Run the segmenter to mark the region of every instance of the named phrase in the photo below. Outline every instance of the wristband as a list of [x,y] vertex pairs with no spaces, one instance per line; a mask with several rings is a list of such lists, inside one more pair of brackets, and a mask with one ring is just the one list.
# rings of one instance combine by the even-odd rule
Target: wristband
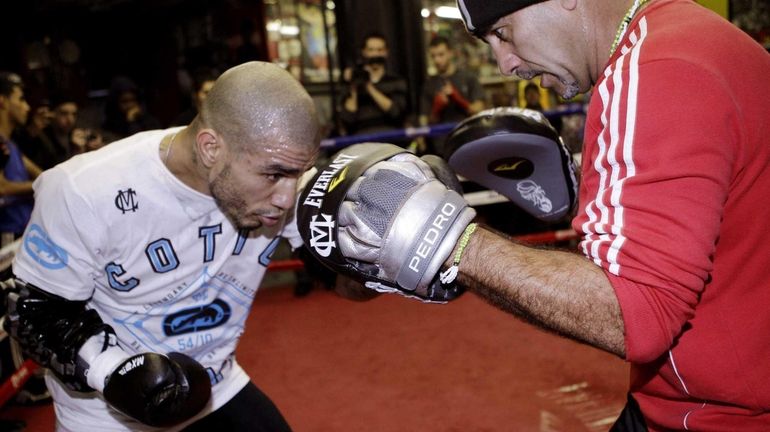
[[90,387],[101,393],[103,392],[108,377],[114,372],[118,365],[128,359],[131,355],[118,346],[112,346],[99,354],[91,360],[90,367],[87,373],[87,382]]
[[445,271],[440,274],[440,282],[446,285],[453,282],[457,277],[459,270],[459,264],[465,249],[466,248],[471,236],[475,231],[477,227],[477,223],[471,223],[466,228],[461,238],[453,259],[453,264]]

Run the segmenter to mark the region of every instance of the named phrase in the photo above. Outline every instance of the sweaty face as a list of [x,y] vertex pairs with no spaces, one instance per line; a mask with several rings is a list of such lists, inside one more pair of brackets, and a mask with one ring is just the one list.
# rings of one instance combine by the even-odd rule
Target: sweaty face
[[209,183],[211,193],[220,209],[233,223],[238,229],[255,229],[261,226],[274,226],[280,223],[288,210],[292,208],[296,198],[298,182],[301,175],[312,166],[317,155],[317,146],[305,143],[299,144],[283,143],[279,141],[263,144],[254,152],[235,154],[229,144],[220,169],[213,176]]
[[429,55],[437,70],[439,74],[445,73],[449,68],[450,62],[452,57],[451,52],[448,47],[444,44],[440,44],[429,48]]
[[484,37],[485,41],[491,46],[502,74],[507,75],[515,74],[523,79],[530,80],[537,76],[541,76],[541,87],[551,88],[565,99],[569,99],[589,89],[590,85],[581,84],[572,69],[575,69],[570,62],[575,53],[568,41],[575,36],[560,32],[559,20],[564,18],[556,15],[560,12],[552,2],[545,2],[526,7],[502,18],[495,23]]

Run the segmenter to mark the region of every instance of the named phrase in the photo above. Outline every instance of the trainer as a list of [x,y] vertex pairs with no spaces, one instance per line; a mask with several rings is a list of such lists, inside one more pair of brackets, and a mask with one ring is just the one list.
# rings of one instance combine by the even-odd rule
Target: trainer
[[9,281],[8,314],[4,325],[26,353],[53,372],[46,379],[54,400],[58,432],[170,430],[286,431],[290,428],[278,409],[252,382],[233,356],[255,294],[279,239],[284,237],[295,247],[302,244],[293,217],[299,177],[314,164],[321,139],[311,96],[288,73],[271,63],[251,62],[229,69],[216,80],[197,117],[186,127],[143,132],[72,159],[44,173],[35,183],[36,205],[12,269],[17,279]]
[[[300,201],[300,232],[304,229],[303,213],[308,213],[310,231],[327,240],[317,244],[319,255],[340,253],[345,258],[337,268],[358,274],[370,289],[399,292],[428,301],[448,301],[469,289],[506,311],[556,333],[613,353],[631,363],[629,401],[612,430],[619,431],[669,430],[770,431],[770,312],[770,272],[767,267],[770,232],[761,222],[770,219],[770,79],[770,56],[764,48],[729,22],[691,0],[507,0],[460,0],[458,4],[468,30],[491,45],[502,73],[529,79],[540,75],[542,84],[568,99],[591,90],[582,157],[582,178],[573,226],[583,236],[578,253],[528,248],[471,222],[473,211],[422,162],[406,155],[382,156],[352,184],[336,214],[325,207],[339,192],[322,182],[316,197]],[[473,148],[459,163],[491,170],[516,195],[547,217],[557,216],[570,206],[559,204],[546,189],[552,185],[533,180],[529,174],[541,172],[539,150],[510,157],[508,148],[538,149],[554,140],[512,117],[536,117],[529,111],[494,110],[462,123],[447,141],[449,149]],[[363,159],[353,152],[339,156],[331,175],[351,158]],[[552,176],[564,177],[569,170],[551,170]],[[356,165],[345,173],[350,177],[361,171]]]
[[460,281],[497,305],[556,332],[614,353],[631,363],[629,402],[613,430],[672,430],[747,431],[770,430],[770,368],[764,366],[770,356],[770,275],[767,265],[770,230],[756,222],[770,217],[766,198],[770,192],[770,79],[770,55],[762,46],[720,16],[690,0],[499,1],[459,0],[466,27],[491,45],[502,73],[528,78],[541,75],[541,83],[567,99],[592,89],[585,130],[579,210],[571,225],[583,235],[579,255],[530,249],[514,244],[483,229],[472,236],[460,268]]

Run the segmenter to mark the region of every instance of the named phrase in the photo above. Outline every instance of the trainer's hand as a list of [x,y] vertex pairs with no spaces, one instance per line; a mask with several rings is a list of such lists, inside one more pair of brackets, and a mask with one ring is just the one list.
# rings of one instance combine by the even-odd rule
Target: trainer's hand
[[441,158],[419,158],[392,144],[364,143],[345,148],[332,157],[328,164],[319,168],[319,172],[299,197],[297,221],[300,233],[310,252],[321,262],[335,271],[350,275],[364,282],[368,288],[383,292],[394,292],[432,302],[446,302],[459,296],[463,290],[448,279],[446,284],[439,281],[438,273],[475,213],[460,194],[456,175]]
[[339,242],[342,255],[377,267],[377,277],[389,283],[368,282],[367,286],[376,290],[390,292],[395,288],[406,294],[412,294],[423,299],[443,301],[450,300],[454,295],[449,293],[437,295],[437,276],[443,263],[447,260],[460,236],[476,214],[467,204],[462,196],[438,180],[429,165],[419,158],[409,153],[401,153],[370,167],[352,186],[340,208],[339,219]]
[[121,362],[107,378],[103,393],[105,400],[117,410],[145,424],[160,427],[169,427],[180,423],[192,417],[202,410],[209,400],[211,391],[210,379],[204,368],[192,358],[180,353],[171,353],[167,356],[155,353],[143,353],[131,357]]

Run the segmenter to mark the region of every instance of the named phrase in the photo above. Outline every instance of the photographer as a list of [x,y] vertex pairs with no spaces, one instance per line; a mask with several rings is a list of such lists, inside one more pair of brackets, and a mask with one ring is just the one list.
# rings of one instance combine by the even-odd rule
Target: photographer
[[[419,120],[421,125],[455,122],[459,122],[470,116],[483,110],[485,106],[484,97],[484,91],[477,76],[472,73],[458,66],[455,61],[455,53],[448,39],[443,36],[435,36],[430,40],[428,53],[436,72],[427,78],[422,89]],[[444,154],[444,137],[435,137],[429,140],[431,153]]]
[[364,38],[361,53],[362,60],[355,68],[346,70],[345,79],[348,85],[342,96],[342,107],[340,118],[347,134],[360,134],[400,128],[404,127],[407,101],[406,90],[406,83],[404,79],[387,71],[386,67],[388,51],[385,37],[378,33],[371,33]]

